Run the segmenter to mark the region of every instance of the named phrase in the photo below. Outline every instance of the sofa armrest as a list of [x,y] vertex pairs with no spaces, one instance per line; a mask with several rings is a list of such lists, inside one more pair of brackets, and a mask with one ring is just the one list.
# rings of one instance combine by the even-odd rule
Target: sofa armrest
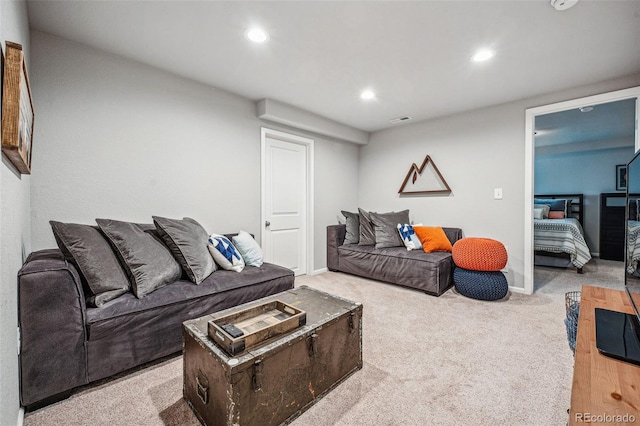
[[457,228],[443,227],[443,229],[446,235],[450,241],[452,245],[459,240],[463,238],[462,231],[460,228]]
[[86,371],[85,301],[82,285],[76,268],[65,260],[59,250],[41,250],[30,255],[18,274],[18,318],[21,336],[20,351],[20,377],[21,405],[29,406],[68,391],[75,387],[88,383]]
[[338,247],[343,245],[346,233],[346,224],[341,224],[339,225],[333,225],[327,226],[327,268],[331,271],[339,271],[339,258]]

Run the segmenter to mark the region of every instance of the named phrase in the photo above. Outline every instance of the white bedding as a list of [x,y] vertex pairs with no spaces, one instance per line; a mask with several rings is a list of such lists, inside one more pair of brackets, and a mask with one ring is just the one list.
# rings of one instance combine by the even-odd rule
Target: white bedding
[[631,274],[638,275],[637,270],[638,263],[640,259],[640,221],[627,221],[628,231],[627,236],[627,273]]
[[590,250],[585,241],[582,227],[577,219],[573,218],[567,218],[563,219],[534,219],[534,250],[556,253],[569,253],[572,264],[578,268],[582,268],[591,259]]

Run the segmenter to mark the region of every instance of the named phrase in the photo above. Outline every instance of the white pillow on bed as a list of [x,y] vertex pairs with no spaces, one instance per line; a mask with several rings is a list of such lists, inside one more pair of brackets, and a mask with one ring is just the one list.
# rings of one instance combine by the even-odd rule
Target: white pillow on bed
[[[534,204],[534,218],[539,219],[547,219],[550,211],[550,206],[545,204]],[[541,212],[540,217],[536,216],[536,211],[538,208]]]
[[543,219],[543,215],[544,209],[542,208],[534,208],[534,219]]

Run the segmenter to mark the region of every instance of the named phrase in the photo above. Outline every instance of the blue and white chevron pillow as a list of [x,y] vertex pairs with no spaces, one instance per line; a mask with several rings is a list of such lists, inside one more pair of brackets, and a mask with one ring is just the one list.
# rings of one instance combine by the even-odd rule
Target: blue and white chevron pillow
[[232,270],[240,273],[245,267],[245,263],[239,252],[231,242],[224,236],[216,234],[211,234],[208,239],[208,248],[215,262],[222,268],[226,270]]
[[422,249],[422,245],[419,239],[415,233],[412,224],[398,224],[397,228],[401,238],[407,250],[413,250]]

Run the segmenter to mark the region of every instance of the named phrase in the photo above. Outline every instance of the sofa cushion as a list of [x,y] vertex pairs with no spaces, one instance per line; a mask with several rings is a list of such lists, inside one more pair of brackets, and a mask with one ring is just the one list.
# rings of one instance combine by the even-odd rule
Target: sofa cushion
[[358,207],[359,215],[359,245],[375,245],[375,234],[373,226],[371,219],[370,213]]
[[87,310],[87,374],[90,381],[97,380],[141,364],[182,350],[182,322],[294,288],[294,271],[274,265],[264,264],[261,268],[247,267],[240,274],[233,271],[217,270],[197,286],[185,279],[161,288],[141,300],[128,293],[113,301],[103,310],[93,309]]
[[360,239],[360,221],[358,213],[353,213],[346,211],[341,211],[341,212],[345,218],[346,228],[346,233],[345,237],[344,244],[358,244]]
[[409,209],[398,212],[380,213],[373,212],[370,214],[372,225],[373,223],[375,238],[375,248],[400,247],[404,245],[398,233],[397,226],[399,224],[409,223]]
[[62,223],[54,221],[50,221],[55,239],[66,260],[75,265],[79,271],[84,282],[91,294],[87,298],[87,303],[93,306],[101,306],[108,301],[120,296],[129,290],[129,281],[110,245],[97,227],[87,225]]
[[441,227],[414,226],[414,231],[420,240],[425,253],[440,252],[452,252],[452,245],[444,231]]
[[153,221],[160,236],[191,281],[199,285],[204,279],[217,269],[214,261],[207,248],[207,243],[208,235],[206,231],[198,222],[193,219],[185,217],[181,220],[153,216]]
[[87,309],[87,323],[90,340],[101,338],[113,332],[113,327],[119,317],[124,325],[127,320],[132,320],[136,315],[146,311],[153,311],[172,304],[186,304],[193,303],[198,299],[208,298],[215,294],[220,294],[221,299],[225,297],[222,293],[245,287],[260,285],[276,280],[285,279],[293,283],[294,273],[289,269],[269,263],[263,263],[262,267],[254,267],[248,266],[240,273],[233,271],[220,269],[211,274],[198,286],[187,280],[180,280],[158,289],[141,300],[130,293],[109,302],[99,309]]
[[378,249],[372,246],[344,245],[338,247],[340,271],[378,280],[415,288],[436,295],[440,295],[452,285],[451,274],[453,266],[451,254],[444,252],[425,253],[420,250],[407,251],[404,247],[397,247]]
[[241,272],[245,266],[244,260],[238,251],[228,238],[222,235],[216,234],[211,234],[208,239],[208,249],[216,263],[222,268],[226,270],[232,270],[237,272]]
[[113,246],[130,278],[133,292],[137,297],[141,298],[161,287],[179,279],[181,275],[181,268],[167,247],[150,232],[145,232],[142,227],[136,224],[107,219],[96,219],[96,221]]
[[[413,228],[413,225],[406,223],[405,224],[399,223],[397,226],[398,232],[407,250],[422,250],[422,245]],[[415,225],[418,226],[423,226],[421,225]]]
[[259,267],[263,264],[263,254],[261,248],[255,240],[252,235],[245,231],[240,230],[239,233],[231,238],[232,242],[239,252],[245,263],[245,265]]

